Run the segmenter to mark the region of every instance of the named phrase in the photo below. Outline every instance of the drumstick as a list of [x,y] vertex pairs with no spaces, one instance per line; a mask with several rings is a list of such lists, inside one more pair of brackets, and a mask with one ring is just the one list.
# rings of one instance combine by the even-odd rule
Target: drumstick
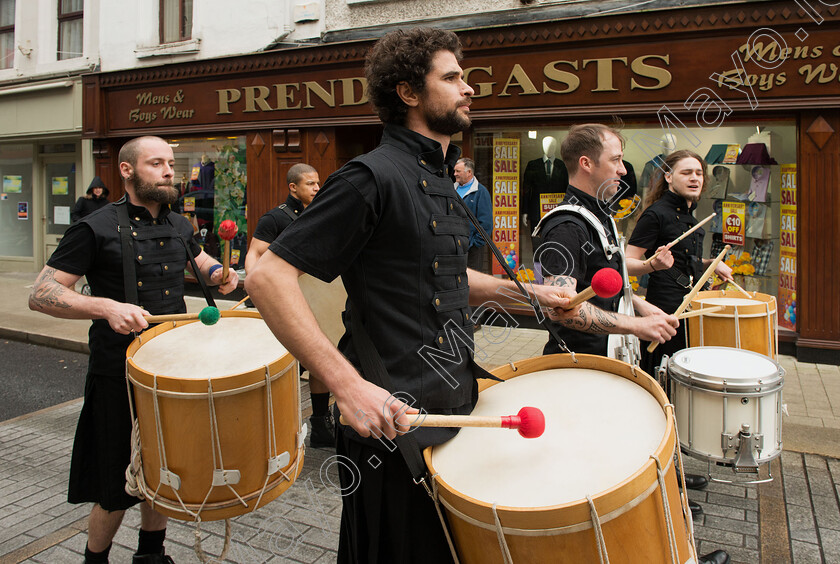
[[730,281],[727,283],[734,285],[737,290],[738,290],[747,297],[751,299],[755,297],[756,296],[752,295],[746,291],[739,285],[733,280],[734,281]]
[[605,267],[597,271],[593,276],[591,285],[571,299],[569,303],[564,309],[571,309],[581,303],[590,299],[596,295],[600,297],[608,298],[614,296],[622,289],[623,283],[621,275],[614,269]]
[[231,252],[230,243],[235,236],[238,230],[238,228],[235,222],[231,220],[225,220],[221,222],[219,229],[219,237],[224,240],[222,284],[226,283],[228,278]]
[[[712,219],[717,213],[713,213],[701,221],[685,232],[666,246],[669,247],[674,245],[690,234],[692,233],[704,224]],[[642,263],[643,266],[647,266],[651,261],[657,257],[660,253],[658,250],[656,253]]]
[[[677,316],[682,314],[687,308],[692,300],[711,276],[718,265],[731,248],[730,245],[726,245],[716,258],[712,262],[689,293],[684,298],[682,303],[673,315]],[[648,353],[652,353],[660,343],[653,340],[647,348]]]
[[710,313],[716,312],[724,309],[724,306],[714,306],[712,307],[704,308],[683,313],[675,316],[680,320],[699,316]]
[[204,308],[198,313],[189,313],[143,316],[149,324],[173,321],[181,321],[197,319],[205,325],[213,325],[218,322],[220,316],[220,312],[217,308],[208,306]]
[[241,305],[247,300],[248,300],[250,296],[248,295],[247,295],[236,304],[230,308],[230,310],[234,310],[235,309]]
[[[412,421],[410,426],[429,427],[470,427],[503,428],[517,429],[520,435],[526,438],[537,438],[543,434],[545,427],[545,420],[543,412],[539,409],[534,407],[522,407],[516,415],[504,416],[441,415],[435,415],[425,414]],[[349,421],[341,414],[339,422],[344,425],[348,425]]]

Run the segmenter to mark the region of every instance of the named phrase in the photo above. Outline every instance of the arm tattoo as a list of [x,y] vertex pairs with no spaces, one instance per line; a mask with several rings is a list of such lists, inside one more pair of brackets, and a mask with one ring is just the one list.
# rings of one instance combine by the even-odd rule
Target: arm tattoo
[[36,281],[30,299],[30,304],[41,310],[52,308],[68,309],[72,306],[65,301],[64,294],[69,290],[55,279],[55,269],[47,266]]

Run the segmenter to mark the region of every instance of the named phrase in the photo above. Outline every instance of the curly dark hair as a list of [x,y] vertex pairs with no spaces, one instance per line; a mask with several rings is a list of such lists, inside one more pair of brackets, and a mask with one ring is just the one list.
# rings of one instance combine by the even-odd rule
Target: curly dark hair
[[396,92],[397,85],[405,81],[415,93],[422,94],[425,90],[426,75],[431,71],[432,60],[438,51],[451,51],[460,63],[463,57],[459,38],[453,32],[434,28],[418,27],[409,29],[399,29],[385,35],[373,46],[367,56],[365,66],[365,75],[368,83],[367,90],[370,102],[383,123],[404,124],[408,108]]
[[656,184],[652,187],[644,204],[645,209],[662,197],[665,192],[669,190],[667,181],[664,173],[672,171],[674,166],[681,160],[687,158],[692,158],[698,161],[702,168],[704,182],[701,193],[706,191],[707,168],[707,164],[704,158],[692,151],[688,150],[678,150],[669,154],[664,160],[660,167],[662,174],[659,174],[656,180]]

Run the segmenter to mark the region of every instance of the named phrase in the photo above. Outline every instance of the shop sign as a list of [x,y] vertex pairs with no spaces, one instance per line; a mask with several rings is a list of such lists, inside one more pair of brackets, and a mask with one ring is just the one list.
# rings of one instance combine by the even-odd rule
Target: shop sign
[[[520,263],[519,234],[519,201],[520,193],[519,189],[520,169],[520,139],[493,138],[493,222],[492,237],[494,242],[499,248],[506,262],[511,269],[516,269]],[[500,264],[493,261],[493,274],[505,274]]]
[[744,246],[745,242],[745,203],[741,202],[730,202],[724,201],[722,204],[723,225],[722,234],[724,243],[734,246]]
[[[476,56],[467,53],[463,62],[464,78],[474,90],[472,110],[476,112],[505,109],[539,108],[562,113],[574,112],[575,107],[592,105],[655,104],[676,100],[684,101],[684,108],[706,120],[716,107],[728,116],[733,111],[727,101],[748,102],[753,110],[760,106],[760,98],[799,98],[840,95],[840,47],[834,34],[822,30],[809,33],[806,44],[783,46],[764,38],[748,41],[742,36],[694,38],[690,41],[626,44],[617,49],[615,45],[595,45],[535,51],[504,49]],[[282,73],[238,73],[221,78],[136,89],[106,90],[107,122],[112,130],[225,124],[245,122],[371,116],[361,61],[336,69],[306,69],[306,80],[300,80],[301,68],[292,68]],[[85,129],[98,109],[88,108],[85,115]],[[778,61],[769,72],[760,61]]]
[[565,193],[542,193],[540,196],[540,217],[541,219],[553,209],[558,206],[565,196]]
[[797,310],[796,279],[797,256],[796,251],[796,164],[789,164],[780,166],[780,195],[781,199],[780,236],[780,267],[778,297],[778,325],[795,331]]

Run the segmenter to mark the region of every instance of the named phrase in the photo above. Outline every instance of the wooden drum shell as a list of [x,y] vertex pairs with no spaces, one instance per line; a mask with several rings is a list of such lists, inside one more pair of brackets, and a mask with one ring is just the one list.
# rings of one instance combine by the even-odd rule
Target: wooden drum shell
[[[778,347],[777,306],[775,296],[757,293],[752,300],[763,303],[736,305],[725,305],[722,310],[686,319],[687,327],[688,348],[718,346],[745,349],[776,359]],[[739,291],[700,291],[690,303],[691,312],[704,308],[703,300],[725,298],[741,299],[745,297]],[[705,307],[713,307],[714,304],[706,303]]]
[[[669,536],[655,462],[650,458],[638,471],[621,482],[591,497],[601,521],[609,559],[611,563],[670,562]],[[575,502],[552,506],[523,508],[503,506],[496,507],[499,520],[506,531],[505,537],[514,562],[599,562],[599,554],[589,504],[585,498]],[[664,392],[651,377],[623,362],[598,356],[577,354],[578,364],[574,363],[570,355],[551,355],[529,359],[495,369],[491,373],[504,380],[543,370],[558,368],[587,368],[615,374],[642,386],[662,407],[667,420],[666,432],[655,453],[665,470],[666,492],[677,545],[679,562],[685,562],[696,555],[690,539],[686,517],[691,518],[682,504],[673,457],[677,445],[673,416]],[[436,476],[437,491],[462,563],[504,563],[496,532],[491,504],[464,495]],[[423,452],[431,476],[435,475],[431,447]],[[479,386],[481,391],[498,383],[484,379]],[[546,529],[566,529],[557,531],[540,531]]]
[[[264,367],[247,372],[214,378],[183,379],[158,374],[156,380],[162,439],[168,469],[180,477],[181,485],[177,494],[192,512],[205,503],[199,515],[202,521],[226,519],[249,512],[271,501],[290,487],[303,468],[303,450],[298,448],[298,432],[300,428],[299,381],[294,357],[287,353],[269,364],[276,451],[269,451],[268,410]],[[161,481],[162,459],[158,441],[154,398],[155,376],[136,365],[132,357],[146,342],[185,323],[167,322],[148,330],[132,342],[127,351],[127,377],[131,385],[140,435],[142,465],[146,489],[154,498],[156,510],[167,516],[184,520],[194,520],[193,516],[183,510],[173,489]],[[208,381],[212,383],[219,442],[225,469],[240,471],[240,482],[231,486],[248,505],[244,507],[227,485],[212,487],[214,463],[211,417],[208,396]],[[269,456],[289,452],[290,462],[280,470],[288,475],[288,480],[280,472],[270,476],[261,498],[267,475]],[[247,311],[222,311],[221,317],[248,317],[261,319],[258,313]]]

